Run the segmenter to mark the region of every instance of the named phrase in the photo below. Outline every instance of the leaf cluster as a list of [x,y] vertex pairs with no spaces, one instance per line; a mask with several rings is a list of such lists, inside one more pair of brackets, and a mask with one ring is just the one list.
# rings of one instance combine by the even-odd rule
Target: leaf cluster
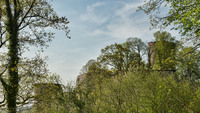
[[[183,36],[187,36],[189,38],[187,39],[192,39],[196,41],[198,41],[200,36],[200,28],[199,24],[200,20],[200,16],[199,12],[200,2],[199,0],[148,0],[143,6],[139,6],[138,10],[141,10],[150,15],[151,23],[153,28],[159,27],[160,28],[164,28],[173,24],[173,25],[172,29],[179,30],[179,31]],[[161,13],[162,15],[161,9],[163,8],[166,7],[167,11],[168,11],[166,15],[162,16]]]

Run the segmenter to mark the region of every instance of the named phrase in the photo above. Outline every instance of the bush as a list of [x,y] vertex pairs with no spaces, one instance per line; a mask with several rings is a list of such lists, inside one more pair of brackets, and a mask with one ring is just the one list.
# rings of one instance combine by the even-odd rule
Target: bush
[[[151,72],[144,70],[140,71],[135,71],[126,73],[128,74],[122,75],[114,76],[110,78],[104,78],[99,75],[97,77],[93,77],[93,79],[87,82],[92,82],[92,88],[88,88],[88,85],[84,85],[89,83],[85,83],[80,87],[72,88],[68,85],[68,93],[63,97],[64,103],[59,105],[63,108],[54,113],[63,113],[63,109],[65,112],[86,113],[104,113],[102,112],[110,113],[141,112],[149,113],[150,112],[156,113],[165,112],[180,113],[185,112],[200,112],[200,108],[198,106],[200,103],[200,95],[199,86],[186,80],[176,81],[174,75],[175,74],[169,74],[162,72],[163,73],[157,72]],[[56,110],[51,110],[52,112]]]
[[90,94],[89,98],[91,98],[92,102],[92,111],[95,112],[174,112],[178,113],[187,112],[199,112],[200,110],[198,106],[200,102],[200,95],[199,91],[195,85],[190,83],[190,82],[185,80],[177,82],[174,78],[174,75],[170,75],[165,73],[154,72],[140,71],[133,72],[129,72],[124,76],[116,76],[110,79],[104,79],[101,85],[97,84]]

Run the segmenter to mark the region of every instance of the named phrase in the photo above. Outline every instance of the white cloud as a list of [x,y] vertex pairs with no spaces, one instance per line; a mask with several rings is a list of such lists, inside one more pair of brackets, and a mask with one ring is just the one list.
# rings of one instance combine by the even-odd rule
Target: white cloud
[[[149,16],[148,16],[142,12],[136,12],[136,11],[139,5],[140,6],[144,4],[143,0],[137,3],[133,2],[120,2],[119,6],[121,6],[117,9],[114,9],[112,14],[114,14],[111,16],[105,15],[104,18],[107,18],[102,22],[101,18],[95,18],[95,21],[99,22],[99,24],[107,23],[103,28],[101,27],[96,27],[96,29],[92,29],[92,31],[88,31],[90,36],[106,35],[107,37],[114,38],[121,40],[122,39],[123,40],[129,37],[136,37],[141,38],[145,41],[149,41],[154,39],[153,37],[153,33],[157,31],[158,29],[149,30],[150,24]],[[97,14],[99,13],[94,10],[95,8],[106,4],[101,3],[97,3],[93,5],[87,7],[88,12],[91,11],[93,15],[92,19],[93,21],[94,17],[98,17],[99,15]],[[168,29],[165,30],[170,31],[174,37],[175,36],[178,36],[178,32],[176,31],[171,31]]]
[[[136,10],[138,6],[143,4],[143,2],[136,3],[134,2],[128,3],[121,3],[118,5],[122,6],[118,9],[114,9],[112,15],[113,13],[112,17],[107,15],[103,17],[105,18],[103,19],[98,17],[98,12],[95,12],[94,9],[95,8],[100,6],[104,4],[102,3],[97,3],[88,7],[87,8],[88,13],[87,13],[88,19],[89,21],[89,18],[94,21],[94,19],[100,24],[107,22],[108,24],[103,27],[105,28],[98,27],[91,32],[90,30],[90,35],[96,36],[99,35],[106,35],[109,37],[120,39],[122,39],[130,37],[140,37],[144,36],[144,34],[149,32],[149,26],[145,25],[145,23],[149,23],[148,21],[148,17],[138,15],[136,15],[140,13],[137,13]],[[93,14],[91,18],[88,16],[89,14]]]
[[[86,31],[89,36],[93,36],[93,37],[97,36],[102,35],[112,38],[121,39],[125,39],[129,37],[134,37],[143,38],[144,40],[148,40],[153,39],[153,33],[157,31],[159,29],[149,30],[150,24],[149,16],[142,12],[136,12],[137,8],[145,3],[141,0],[142,1],[134,2],[136,1],[128,2],[116,2],[116,3],[119,7],[115,7],[111,10],[107,10],[113,14],[109,15],[105,13],[106,14],[102,15],[99,14],[103,12],[96,10],[99,8],[107,8],[107,6],[112,5],[108,3],[98,2],[89,6],[87,6],[86,11],[87,9],[87,13],[82,15],[81,18],[84,21],[92,22],[92,28],[91,26],[87,24],[87,28],[88,27]],[[172,31],[173,35],[175,32],[177,36],[177,31]],[[167,31],[171,31],[167,29]],[[107,23],[106,24],[106,25],[103,24]],[[100,26],[103,25],[103,27]]]
[[102,2],[97,2],[97,3],[87,6],[86,10],[86,14],[81,15],[80,18],[83,22],[84,21],[91,23],[98,24],[99,25],[105,23],[108,19],[108,18],[101,15],[97,12],[95,12],[96,8],[98,8],[104,5],[104,3]]
[[94,9],[103,5],[105,4],[102,2],[97,2],[97,3],[87,6],[87,10],[88,12],[92,12]]
[[133,2],[131,3],[122,3],[123,7],[118,10],[115,12],[117,16],[121,16],[120,17],[125,19],[129,16],[136,12],[137,7],[143,4],[143,2],[137,3]]
[[149,27],[144,24],[148,22],[146,21],[149,20],[145,17],[144,16],[142,17],[136,14],[140,14],[136,12],[138,6],[143,4],[143,2],[137,3],[134,2],[130,3],[125,3],[121,4],[123,5],[120,9],[116,10],[115,15],[117,18],[110,23],[107,27],[108,31],[107,34],[110,36],[117,38],[121,38],[136,37],[141,37],[146,33],[149,31]]

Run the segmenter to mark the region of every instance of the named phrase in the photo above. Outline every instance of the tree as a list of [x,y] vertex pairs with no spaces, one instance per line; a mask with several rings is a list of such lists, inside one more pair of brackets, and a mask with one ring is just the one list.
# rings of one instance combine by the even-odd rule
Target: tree
[[189,79],[190,80],[196,80],[200,79],[200,52],[199,50],[192,51],[195,49],[192,47],[183,47],[178,53],[178,64],[177,62],[178,66],[177,65],[178,69],[179,70],[177,70],[179,74],[183,77],[185,77]]
[[[200,32],[200,17],[199,13],[200,7],[200,1],[198,0],[151,0],[147,2],[144,5],[139,7],[139,10],[143,10],[145,13],[150,14],[151,23],[154,28],[157,27],[166,27],[172,24],[176,25],[171,29],[179,30],[181,34],[187,36],[189,39],[193,39],[194,40],[194,44],[198,44],[196,45],[199,46]],[[166,16],[162,16],[158,14],[163,13],[159,10],[163,7],[164,3],[166,7],[167,5],[169,9],[169,10]]]
[[136,38],[128,38],[126,42],[121,44],[116,44],[118,43],[112,44],[110,45],[105,47],[105,48],[101,50],[101,54],[97,59],[97,61],[101,63],[102,65],[106,65],[113,71],[115,75],[116,74],[122,73],[123,74],[127,72],[130,68],[134,67],[140,69],[138,68],[144,67],[144,62],[142,62],[142,58],[147,52],[147,46],[141,39],[134,37]]
[[[18,110],[23,110],[28,106],[33,106],[34,101],[35,99],[35,95],[33,91],[34,91],[35,87],[33,87],[37,84],[46,83],[51,83],[60,84],[59,76],[55,74],[51,74],[47,68],[46,59],[47,58],[41,58],[39,54],[38,54],[33,58],[32,59],[26,58],[20,59],[18,66],[19,72],[19,79],[20,77],[18,88],[19,86],[16,103],[18,107]],[[5,98],[4,90],[0,90],[3,95],[1,97],[4,101],[3,100],[0,104],[0,108],[1,110],[5,110],[6,103]],[[1,63],[0,69],[4,69],[6,67],[4,66],[6,63],[6,56],[1,55],[0,63]],[[8,78],[8,74],[6,73],[2,75],[2,79],[7,80]],[[2,84],[1,86],[0,84],[0,88],[3,88]]]
[[101,55],[97,58],[99,62],[103,65],[107,65],[115,74],[123,73],[122,74],[128,71],[128,70],[131,66],[135,66],[138,67],[138,65],[137,65],[139,61],[138,62],[138,58],[139,54],[134,51],[131,51],[129,47],[122,45],[124,44],[119,44],[115,43],[105,47],[105,48],[101,50]]
[[69,31],[67,25],[69,22],[66,17],[58,17],[58,15],[54,11],[50,4],[50,1],[44,0],[12,0],[14,1],[8,0],[4,0],[0,1],[1,6],[0,7],[2,14],[0,19],[1,23],[0,47],[7,45],[8,51],[8,60],[6,68],[8,71],[8,80],[6,80],[1,77],[0,79],[5,91],[6,96],[7,108],[8,113],[15,113],[16,111],[16,102],[19,86],[19,79],[20,81],[19,72],[19,64],[20,56],[22,51],[22,47],[25,47],[27,43],[28,44],[42,47],[47,46],[46,42],[48,42],[52,40],[54,35],[54,33],[50,32],[46,32],[45,28],[47,28],[51,27],[60,30],[64,30],[67,35]]
[[142,57],[147,54],[147,45],[139,38],[135,37],[133,38],[128,38],[126,42],[125,41],[126,44],[125,45],[129,48],[130,48],[131,51],[136,51],[134,52],[138,53],[139,56],[138,57],[139,63],[138,61],[139,65],[138,63],[139,67],[140,67],[142,61]]
[[91,89],[93,89],[94,84],[98,83],[101,84],[103,78],[108,78],[112,76],[113,74],[114,73],[110,70],[109,70],[107,66],[105,64],[104,66],[100,64],[101,63],[96,61],[96,60],[89,60],[86,64],[81,70],[81,73],[84,74],[85,77],[84,77],[83,81],[80,81],[76,80],[81,83],[80,86],[84,86],[84,84],[87,88],[89,93]]
[[143,112],[147,113],[152,112],[173,112],[177,113],[188,112],[199,112],[200,110],[198,106],[200,102],[200,94],[198,85],[190,85],[192,83],[184,80],[177,82],[174,78],[174,76],[162,76],[161,77],[162,73],[154,71],[149,72],[149,71],[135,69],[135,71],[126,73],[126,76],[117,76],[113,78],[108,79],[104,79],[101,85],[94,84],[95,88],[91,92],[86,100],[82,99],[77,102],[83,101],[86,103],[91,103],[90,105],[86,105],[83,107],[85,111],[97,113],[96,112],[104,113],[102,112],[117,113],[131,112],[134,113]]
[[85,74],[89,72],[90,67],[96,63],[97,61],[93,59],[89,60],[82,68],[80,74]]
[[165,31],[163,32],[157,31],[159,32],[154,33],[155,39],[156,37],[155,50],[155,62],[153,68],[156,69],[175,69],[175,62],[176,50],[178,42],[175,39],[175,37],[172,37],[171,34]]

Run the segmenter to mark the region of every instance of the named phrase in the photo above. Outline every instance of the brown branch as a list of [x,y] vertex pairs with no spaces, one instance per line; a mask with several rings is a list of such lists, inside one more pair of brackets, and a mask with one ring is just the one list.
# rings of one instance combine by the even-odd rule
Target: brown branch
[[13,0],[14,6],[14,18],[15,20],[18,16],[18,9],[16,0]]
[[1,40],[0,48],[9,40],[7,40],[3,42]]
[[185,56],[194,52],[199,48],[200,44],[196,45],[193,49],[192,47],[192,50],[191,50],[179,57],[177,58],[179,59],[185,57]]
[[[4,104],[0,105],[0,107],[2,109],[1,107],[5,107],[6,105],[7,104]],[[3,108],[3,109],[4,109],[5,108]],[[6,108],[5,109],[6,111]]]
[[[35,97],[34,96],[30,96],[24,99],[21,95],[20,97],[24,100],[20,102],[17,102],[17,104],[22,104],[23,105],[31,103],[30,102],[26,102],[30,99],[34,99]],[[19,96],[19,95],[18,94],[18,96]]]
[[9,18],[8,17],[9,21],[9,22],[13,22],[12,21],[13,18],[11,9],[10,5],[10,1],[9,0],[5,0],[6,3],[6,7],[7,15]]
[[[6,30],[5,30],[2,32],[1,32],[0,36],[1,34],[1,38],[2,40],[3,36],[6,32]],[[2,26],[1,25],[1,27],[2,27]]]
[[27,16],[30,12],[33,7],[36,0],[33,0],[33,1],[30,7],[22,19],[18,26],[18,28],[21,26]]
[[9,86],[2,77],[2,75],[6,72],[7,68],[2,72],[0,74],[0,80],[5,90],[8,91]]
[[4,97],[3,101],[0,102],[0,105],[4,103],[6,98],[5,99],[5,94]]
[[25,25],[20,28],[19,27],[19,31],[23,29],[29,25],[30,23],[31,18],[29,18],[29,19],[26,23],[26,25]]
[[6,32],[6,29],[4,32],[0,34],[0,41],[1,45],[0,43],[0,48],[7,42],[4,41],[3,43],[3,36]]

